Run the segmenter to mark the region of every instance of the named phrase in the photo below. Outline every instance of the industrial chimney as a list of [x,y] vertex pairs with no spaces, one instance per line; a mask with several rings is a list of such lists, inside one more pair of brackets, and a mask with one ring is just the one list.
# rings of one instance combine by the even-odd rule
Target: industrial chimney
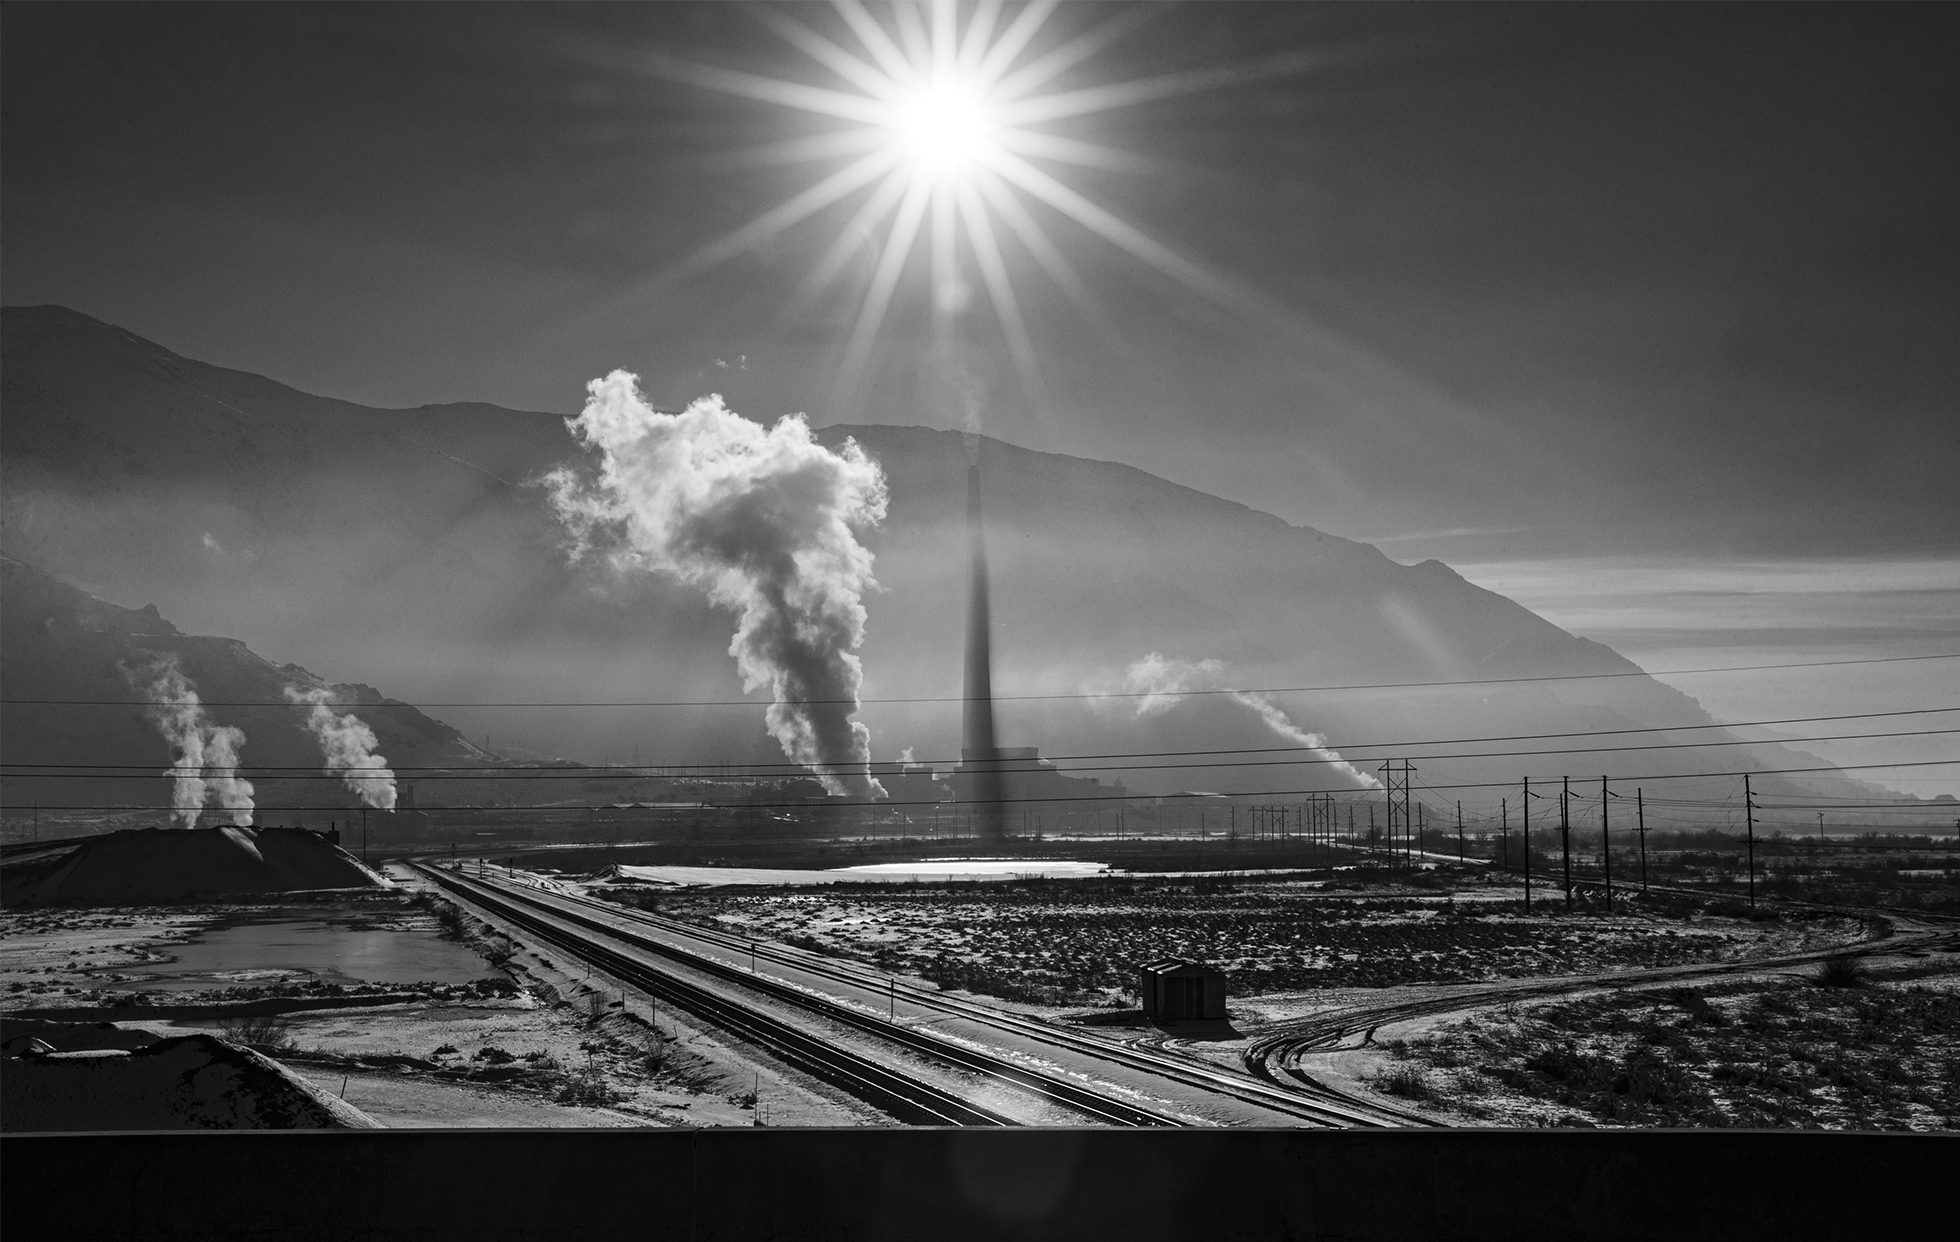
[[970,576],[966,634],[963,697],[962,770],[958,784],[963,800],[970,803],[975,830],[983,837],[1002,836],[1004,819],[1004,783],[995,733],[991,681],[990,607],[983,527],[977,437],[970,439],[967,514]]

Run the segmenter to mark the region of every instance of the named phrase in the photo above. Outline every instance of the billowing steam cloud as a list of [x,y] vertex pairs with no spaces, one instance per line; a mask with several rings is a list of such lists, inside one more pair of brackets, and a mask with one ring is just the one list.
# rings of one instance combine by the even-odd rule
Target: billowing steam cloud
[[574,558],[599,548],[614,565],[667,575],[705,591],[712,603],[739,612],[739,623],[729,649],[749,691],[767,685],[774,699],[765,716],[769,730],[792,760],[814,770],[832,794],[883,798],[885,790],[869,773],[869,730],[854,719],[863,670],[855,651],[862,643],[866,614],[860,598],[873,584],[871,554],[857,541],[855,530],[883,521],[887,498],[883,471],[852,441],[835,453],[817,443],[801,415],[787,416],[768,429],[727,409],[718,394],[697,399],[680,415],[657,412],[640,395],[635,375],[619,370],[588,385],[589,399],[580,416],[566,421],[573,434],[600,455],[596,479],[562,468],[545,477],[555,509],[574,539]]
[[350,790],[368,806],[387,811],[395,810],[397,798],[394,773],[387,767],[386,759],[374,752],[378,742],[371,728],[353,714],[335,711],[328,703],[332,693],[322,686],[304,690],[290,684],[284,688],[285,697],[294,704],[311,704],[305,722],[322,747],[327,772],[339,775]]
[[163,773],[172,783],[172,820],[181,828],[194,828],[207,801],[229,813],[232,824],[248,827],[253,820],[255,790],[249,781],[236,775],[245,734],[239,728],[212,723],[191,681],[183,674],[172,654],[138,670],[124,670],[132,683],[150,701],[147,713],[175,754],[173,766]]
[[[1138,716],[1152,716],[1168,710],[1193,690],[1218,690],[1226,667],[1217,660],[1188,661],[1164,656],[1153,651],[1130,666],[1125,675],[1126,692],[1142,696],[1135,701]],[[1326,745],[1326,736],[1299,728],[1271,698],[1256,692],[1230,690],[1226,696],[1253,711],[1274,733],[1308,751],[1313,757],[1363,788],[1381,788],[1379,780],[1355,767]]]

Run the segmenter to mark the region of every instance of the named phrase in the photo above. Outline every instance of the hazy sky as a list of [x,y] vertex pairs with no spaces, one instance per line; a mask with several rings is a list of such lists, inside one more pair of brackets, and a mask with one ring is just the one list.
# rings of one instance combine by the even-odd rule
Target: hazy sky
[[[1045,400],[1019,380],[991,311],[976,296],[959,315],[967,379],[989,430],[1028,446],[1122,461],[1414,560],[1432,556],[1657,670],[1960,649],[1960,142],[1960,10],[1952,6],[1155,5],[1050,90],[1285,64],[1291,69],[1045,126],[1138,157],[1121,171],[1043,164],[1068,185],[1216,278],[1232,306],[1201,296],[1038,203],[1030,213],[1080,275],[1099,323],[1012,244],[1004,262],[1038,349]],[[961,417],[929,384],[927,260],[913,254],[857,395],[837,396],[844,343],[882,252],[877,232],[860,237],[827,295],[793,310],[794,292],[864,198],[863,193],[683,283],[660,279],[709,243],[842,167],[842,158],[771,166],[741,155],[841,123],[672,81],[649,69],[658,57],[849,89],[740,5],[9,5],[4,8],[4,300],[69,304],[191,356],[383,407],[465,399],[571,413],[588,379],[624,365],[668,405],[717,389],[744,414],[955,426]],[[1860,708],[1867,700],[1960,699],[1960,670],[1946,664],[1675,681],[1730,719]],[[1126,15],[1120,6],[1062,4],[1028,47],[1028,62]],[[849,45],[845,20],[828,5],[778,9]]]
[[[1096,330],[1022,252],[1007,257],[1042,355],[1050,407],[1037,410],[1004,360],[990,315],[964,316],[991,430],[1033,446],[1119,459],[1413,559],[1492,560],[1553,555],[1926,555],[1960,548],[1960,418],[1960,159],[1955,10],[1948,6],[1310,6],[1166,5],[1055,83],[1066,89],[1299,52],[1302,70],[1050,125],[1152,160],[1144,172],[1051,168],[1097,202],[1292,318],[1211,304],[1044,208],[1035,210],[1106,312],[1111,332]],[[308,390],[387,406],[464,399],[570,412],[589,378],[621,364],[641,371],[658,399],[677,401],[715,387],[748,414],[945,424],[915,365],[925,302],[922,259],[901,286],[868,394],[838,409],[831,382],[870,258],[801,318],[782,313],[788,296],[852,210],[851,202],[680,287],[648,292],[648,279],[841,163],[732,169],[727,153],[837,123],[667,81],[645,71],[649,52],[835,87],[842,82],[737,6],[8,6],[5,12],[5,301],[66,303],[197,357],[267,374]],[[1035,56],[1120,11],[1064,4],[1030,49]],[[845,41],[834,11],[806,4],[787,11]]]

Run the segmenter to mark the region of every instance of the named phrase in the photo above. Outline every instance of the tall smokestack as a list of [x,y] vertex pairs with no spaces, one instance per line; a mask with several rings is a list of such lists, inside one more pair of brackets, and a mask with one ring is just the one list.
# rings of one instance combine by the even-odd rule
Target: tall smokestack
[[990,608],[982,517],[978,446],[975,442],[969,455],[967,512],[970,578],[966,634],[963,703],[962,761],[968,770],[965,788],[980,835],[990,837],[1002,835],[1004,818],[1004,787],[995,735],[991,681]]

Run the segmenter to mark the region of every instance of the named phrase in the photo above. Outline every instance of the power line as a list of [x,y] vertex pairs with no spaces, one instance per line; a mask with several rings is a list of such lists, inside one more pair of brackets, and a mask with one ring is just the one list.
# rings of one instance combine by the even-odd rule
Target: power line
[[[615,765],[555,766],[540,768],[490,768],[400,767],[389,771],[447,774],[466,772],[478,775],[447,777],[458,780],[590,780],[624,772],[618,779],[643,779],[635,768],[622,769]],[[1319,765],[1353,766],[1347,758],[1317,756],[1287,759],[1217,760],[1188,763],[1119,763],[1037,770],[1059,774],[1100,771],[1167,771]],[[1716,739],[1700,741],[1605,747],[1577,747],[1407,756],[1411,759],[1437,760],[1609,754],[1666,750],[1678,750],[1763,744]],[[58,770],[8,773],[13,778],[59,778],[69,771],[99,773],[94,779],[148,779],[170,775],[177,770],[125,772],[138,764],[79,764],[16,762],[5,766]],[[356,770],[344,773],[315,768],[240,765],[235,772],[262,780],[295,780],[306,779],[369,781],[379,779]],[[1960,728],[1786,738],[1789,743],[1960,735]],[[741,775],[756,778],[817,776],[807,765],[745,765]],[[198,775],[205,768],[183,769],[183,775]],[[996,767],[988,770],[1012,773],[1014,769]],[[1319,750],[1325,748],[1287,748],[1294,750]]]
[[[1020,694],[995,694],[994,702],[1069,701],[1304,693],[1458,687],[1693,675],[1883,664],[1960,658],[1960,652],[1907,656],[1646,671],[1642,670],[1584,674],[1388,683],[1362,683],[1244,688]],[[471,701],[411,703],[399,700],[374,703],[324,701],[321,705],[342,708],[530,708],[573,709],[751,707],[763,705],[757,699],[728,700],[518,701]],[[162,701],[67,699],[6,699],[1,703],[25,706],[188,706],[189,701]],[[962,695],[803,700],[809,705],[896,705],[964,702]],[[198,700],[205,707],[314,707],[312,700],[295,703],[284,700]]]
[[[772,802],[748,801],[710,805],[703,810],[787,809],[885,809],[910,806],[952,808],[991,804],[1014,805],[1111,803],[1136,801],[1211,803],[1220,798],[1279,798],[1325,793],[1372,797],[1381,795],[1381,789],[1330,790],[1304,787],[1291,789],[1233,791],[1182,791],[1170,794],[1130,793],[1085,797],[1074,795],[955,801],[942,799],[863,802],[814,803],[804,800]],[[1753,769],[1714,773],[1645,774],[1615,778],[1624,781],[1653,781],[1775,775],[1788,775],[1960,765],[1960,755],[1949,759],[1891,763],[1836,765],[1779,769]],[[447,810],[537,812],[616,809],[611,803],[560,803],[536,806],[443,808]],[[93,804],[56,806],[41,802],[40,809],[146,812],[168,812],[168,807]],[[1510,789],[1516,780],[1441,784],[1427,787],[1432,790]],[[269,806],[256,809],[317,811],[334,808]],[[25,809],[24,805],[5,805],[0,811]],[[221,813],[223,808],[206,807],[205,812]],[[1945,807],[1929,806],[1922,809],[1944,811]]]
[[[1485,743],[1729,729],[1960,712],[1960,707],[1939,707],[1744,721],[1649,727],[1378,742],[1330,742],[1324,748],[1298,745],[1143,752],[1090,752],[1046,756],[1048,762],[1282,753],[1327,749],[1353,751],[1463,745]],[[719,775],[802,775],[810,769],[783,761],[754,764],[710,763],[579,764],[568,762],[526,765],[390,765],[393,772],[512,772],[517,767],[530,774],[554,772],[643,776],[646,769],[714,768]],[[1927,730],[1896,733],[1870,733],[1824,737],[1721,741],[1711,745],[1768,745],[1808,741],[1930,735],[1953,730]],[[15,762],[6,766],[106,770],[151,765],[143,764],[70,764]],[[1499,755],[1527,755],[1557,753],[1590,753],[1595,749],[1659,749],[1690,744],[1656,744],[1650,747],[1586,748],[1576,751],[1506,751]],[[965,760],[944,758],[909,761],[910,766],[941,767]],[[1433,757],[1491,757],[1471,754]]]

